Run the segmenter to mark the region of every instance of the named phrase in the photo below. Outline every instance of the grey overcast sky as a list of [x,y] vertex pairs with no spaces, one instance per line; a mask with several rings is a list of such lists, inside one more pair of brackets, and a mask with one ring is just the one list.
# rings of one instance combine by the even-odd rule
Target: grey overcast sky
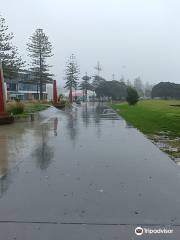
[[15,36],[14,42],[17,46],[22,56],[26,59],[26,45],[29,36],[33,33],[36,28],[43,28],[50,38],[54,49],[54,56],[51,61],[54,66],[52,69],[59,84],[63,85],[64,67],[67,59],[72,53],[76,54],[78,63],[80,66],[82,76],[87,71],[90,76],[95,73],[94,67],[99,59],[103,70],[101,75],[108,80],[112,79],[113,72],[118,81],[122,75],[132,81],[135,77],[140,76],[144,82],[157,83],[161,81],[170,81],[180,83],[180,0],[0,0],[1,4],[0,12],[6,19],[10,31],[14,32]]

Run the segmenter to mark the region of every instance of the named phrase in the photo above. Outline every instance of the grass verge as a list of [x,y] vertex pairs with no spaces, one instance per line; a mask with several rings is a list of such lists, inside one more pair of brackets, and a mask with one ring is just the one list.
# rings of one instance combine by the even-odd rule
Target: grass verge
[[40,111],[47,109],[50,105],[50,104],[38,102],[28,102],[26,103],[25,104],[24,113],[29,114],[27,113],[32,113]]
[[[164,147],[164,152],[171,152],[170,156],[180,157],[180,101],[170,100],[145,100],[139,102],[134,106],[129,106],[126,102],[120,103],[116,103],[112,104],[112,108],[118,112],[118,114],[122,116],[127,122],[131,124],[149,137],[154,141],[159,143],[163,138],[164,146],[170,146],[168,149]],[[173,146],[176,145],[176,148]]]
[[[32,102],[21,102],[22,105],[23,103],[23,112],[19,113],[17,111],[17,115],[13,110],[14,110],[13,107],[16,108],[17,103],[16,102],[12,103],[14,102],[9,102],[7,105],[7,110],[9,113],[13,113],[16,119],[16,117],[26,117],[33,113],[47,109],[47,108],[51,105],[47,103],[43,103],[36,101]],[[14,107],[13,105],[14,103]]]

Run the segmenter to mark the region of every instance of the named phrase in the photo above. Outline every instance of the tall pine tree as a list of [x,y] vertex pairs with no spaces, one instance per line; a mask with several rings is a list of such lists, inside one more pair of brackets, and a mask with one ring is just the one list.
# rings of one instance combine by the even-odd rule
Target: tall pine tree
[[43,85],[47,83],[52,82],[52,78],[53,74],[50,73],[49,70],[51,66],[47,64],[47,58],[49,58],[53,56],[52,51],[52,45],[48,37],[44,32],[43,29],[37,29],[34,34],[30,37],[29,42],[28,44],[27,42],[27,49],[29,53],[29,55],[32,59],[31,67],[30,69],[34,81],[40,89],[40,99],[43,100]]
[[83,90],[84,94],[83,92],[83,97],[85,93],[85,99],[87,102],[87,91],[90,90],[91,90],[92,92],[93,88],[92,86],[89,82],[91,78],[91,77],[88,76],[86,72],[86,75],[82,77],[82,81],[83,80],[80,85],[80,89]]
[[70,102],[72,102],[72,90],[75,89],[75,90],[77,89],[79,77],[80,71],[76,61],[76,58],[74,54],[72,54],[69,59],[66,65],[65,73],[66,75],[65,79],[66,81],[65,88],[69,89],[70,91]]
[[0,17],[0,59],[2,63],[4,75],[5,79],[6,78],[12,79],[17,77],[18,74],[21,70],[25,63],[20,56],[19,56],[17,47],[13,46],[12,41],[12,40],[14,37],[13,33],[9,33],[8,31],[8,27],[5,20],[1,15]]

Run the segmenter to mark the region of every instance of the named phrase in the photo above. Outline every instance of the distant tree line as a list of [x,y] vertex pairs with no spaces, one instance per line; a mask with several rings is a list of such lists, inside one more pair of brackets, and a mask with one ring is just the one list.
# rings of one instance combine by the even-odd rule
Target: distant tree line
[[104,79],[97,76],[95,76],[92,85],[94,87],[94,91],[96,92],[97,97],[109,97],[113,100],[125,100],[127,96],[127,87],[125,83],[114,80],[112,81],[107,81]]
[[159,84],[155,85],[152,89],[152,94],[151,92],[152,98],[172,99],[180,99],[180,84],[177,84],[169,82],[160,82]]

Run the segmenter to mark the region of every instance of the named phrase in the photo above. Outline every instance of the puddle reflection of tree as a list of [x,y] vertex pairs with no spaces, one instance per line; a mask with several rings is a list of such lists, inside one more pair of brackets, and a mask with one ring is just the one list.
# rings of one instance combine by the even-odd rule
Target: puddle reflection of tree
[[115,125],[116,120],[119,120],[120,119],[118,115],[116,113],[112,112],[113,114],[110,113],[109,115],[105,115],[104,112],[106,109],[109,110],[111,109],[105,104],[106,103],[101,102],[99,103],[98,104],[95,109],[94,117],[94,121],[96,125],[97,131],[97,136],[100,138],[102,135],[102,127],[104,127],[102,122],[106,120],[111,121],[112,125]]
[[0,172],[0,198],[2,198],[5,192],[7,192],[8,189],[11,182],[11,175],[9,171],[8,170],[9,165],[8,162],[8,140],[7,136],[1,136],[0,139]]
[[0,198],[2,198],[5,192],[6,193],[7,192],[10,185],[13,182],[14,174],[16,174],[18,168],[17,168],[16,164],[18,163],[19,159],[19,155],[22,147],[26,144],[24,141],[24,137],[28,129],[31,129],[31,123],[26,123],[22,122],[24,123],[18,123],[11,125],[4,126],[0,128],[0,180]]
[[101,118],[100,113],[103,111],[101,106],[99,104],[97,105],[94,103],[86,103],[82,106],[81,110],[82,110],[81,116],[84,124],[87,129],[91,122],[90,119],[92,118],[95,124],[97,131],[97,136],[100,137],[101,137],[101,124],[100,126]]
[[89,126],[90,122],[90,116],[91,114],[88,108],[87,103],[86,101],[85,105],[82,106],[82,115],[83,123],[84,123],[86,128]]
[[103,103],[98,103],[97,107],[96,107],[95,111],[94,115],[95,113],[94,120],[96,125],[97,131],[97,137],[100,138],[101,138],[102,134],[101,124],[102,120],[101,114],[103,113],[104,109],[108,108],[106,106],[105,107]]
[[75,111],[70,112],[67,117],[67,127],[68,133],[70,137],[70,140],[72,140],[74,144],[75,144],[78,133],[79,132],[78,127],[77,115],[78,115],[77,111],[79,110],[75,109],[73,110]]
[[54,136],[58,136],[58,130],[57,132],[58,126],[58,118],[55,118],[53,124],[54,122]]
[[49,146],[49,128],[48,124],[44,124],[40,126],[40,139],[39,137],[40,143],[39,142],[38,146],[32,156],[36,158],[37,167],[38,167],[43,170],[47,169],[51,163],[54,156],[54,151],[53,146]]
[[0,179],[0,197],[1,199],[8,190],[9,186],[12,182],[11,175],[10,173],[6,173],[6,175],[2,176]]

